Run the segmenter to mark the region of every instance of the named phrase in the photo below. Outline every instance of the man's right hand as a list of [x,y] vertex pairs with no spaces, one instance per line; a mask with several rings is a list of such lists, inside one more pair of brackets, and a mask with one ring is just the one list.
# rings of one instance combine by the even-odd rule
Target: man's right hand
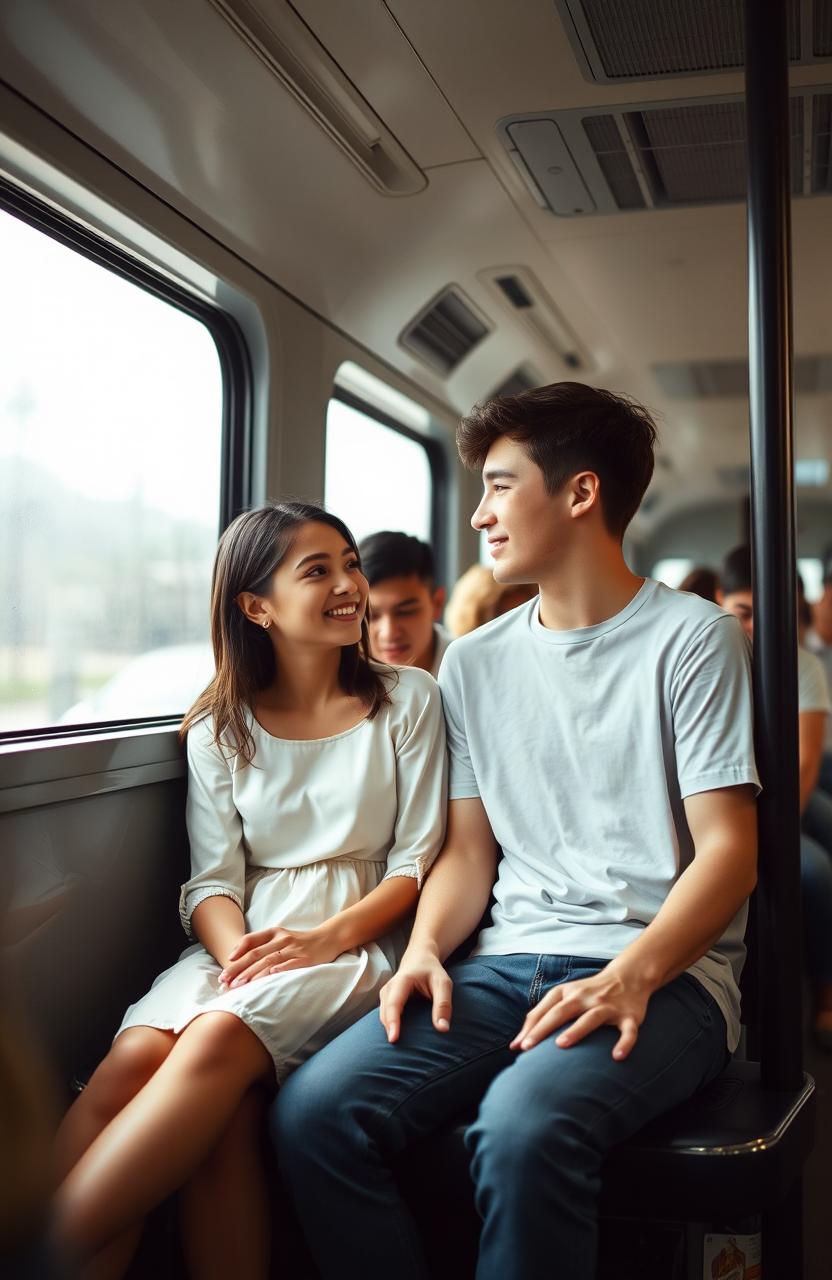
[[395,1043],[399,1037],[403,1009],[413,993],[417,992],[432,1002],[432,1019],[434,1027],[441,1032],[449,1031],[452,1008],[452,980],[436,955],[430,952],[405,953],[398,971],[383,987],[380,994],[380,1020],[385,1028],[389,1043]]

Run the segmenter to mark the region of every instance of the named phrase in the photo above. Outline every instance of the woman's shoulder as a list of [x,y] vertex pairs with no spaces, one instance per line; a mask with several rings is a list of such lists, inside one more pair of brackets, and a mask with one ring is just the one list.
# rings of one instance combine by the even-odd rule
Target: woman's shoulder
[[[237,753],[233,746],[226,742],[224,733],[219,744],[216,740],[215,717],[209,712],[197,719],[189,728],[186,737],[186,746],[188,758],[192,765],[197,762],[204,764],[222,764],[226,767],[230,767]],[[250,715],[245,718],[250,722]]]
[[394,667],[372,661],[373,669],[381,676],[388,694],[387,717],[391,722],[411,723],[421,715],[425,709],[433,705],[441,707],[441,699],[437,682],[427,671],[417,667],[399,666]]
[[372,660],[370,665],[376,673],[381,676],[391,700],[401,702],[421,698],[422,701],[438,695],[438,685],[433,676],[422,668],[410,666],[393,666]]

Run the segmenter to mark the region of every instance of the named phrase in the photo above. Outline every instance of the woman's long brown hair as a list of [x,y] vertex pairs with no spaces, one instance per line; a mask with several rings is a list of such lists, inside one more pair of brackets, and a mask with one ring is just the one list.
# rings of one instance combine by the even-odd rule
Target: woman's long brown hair
[[[271,503],[239,515],[227,528],[220,539],[213,571],[211,605],[211,634],[216,674],[185,716],[179,733],[182,741],[191,727],[210,714],[213,718],[213,740],[219,748],[236,754],[242,763],[252,763],[255,747],[247,717],[259,692],[273,683],[277,673],[273,646],[266,630],[247,619],[236,601],[241,592],[269,595],[272,577],[290,549],[300,526],[309,522],[323,523],[336,530],[359,558],[354,538],[341,520],[311,503]],[[364,616],[359,643],[342,647],[339,671],[340,686],[347,695],[359,697],[371,720],[390,698],[382,676],[370,665],[368,624]]]

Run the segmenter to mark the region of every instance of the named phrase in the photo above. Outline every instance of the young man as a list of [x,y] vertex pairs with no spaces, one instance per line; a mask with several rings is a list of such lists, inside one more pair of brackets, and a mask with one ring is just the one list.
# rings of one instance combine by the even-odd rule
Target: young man
[[363,571],[370,585],[370,637],[373,657],[388,664],[422,667],[435,677],[451,636],[439,623],[445,601],[445,589],[435,586],[435,568],[432,548],[415,537],[399,532],[383,531],[364,538],[359,545]]
[[[811,621],[811,610],[806,601],[802,581],[798,574],[797,625],[798,724],[799,742],[799,800],[801,820],[801,880],[808,969],[814,998],[813,1035],[820,1047],[832,1051],[832,798],[818,786],[826,727],[832,710],[826,676],[821,660],[805,647],[806,634]],[[750,546],[744,545],[733,549],[723,560],[717,597],[723,608],[737,617],[749,639],[753,639],[754,624],[751,553]]]
[[[713,604],[634,576],[623,559],[620,540],[652,476],[655,429],[646,411],[618,396],[578,384],[562,383],[486,403],[461,422],[457,442],[465,465],[483,470],[484,495],[471,523],[487,533],[499,582],[539,582],[539,598],[456,641],[446,653],[440,679],[449,737],[452,797],[445,846],[426,883],[399,973],[383,989],[380,1012],[354,1025],[288,1080],[276,1103],[277,1151],[323,1276],[425,1280],[427,1272],[418,1234],[390,1173],[390,1162],[405,1146],[480,1106],[467,1136],[482,1230],[477,1280],[589,1280],[595,1276],[597,1203],[604,1152],[712,1079],[736,1045],[746,900],[757,875],[749,652],[736,622]],[[495,904],[470,958],[445,970],[443,962],[479,923],[494,887]]]

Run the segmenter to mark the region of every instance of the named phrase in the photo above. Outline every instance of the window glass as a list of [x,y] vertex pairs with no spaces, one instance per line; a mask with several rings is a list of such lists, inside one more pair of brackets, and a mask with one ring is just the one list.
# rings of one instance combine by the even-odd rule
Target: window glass
[[811,602],[819,600],[823,594],[823,562],[818,558],[797,558],[798,570],[802,577],[807,600]]
[[696,562],[689,558],[666,558],[657,561],[652,570],[650,576],[655,579],[664,583],[675,590],[693,568]]
[[3,285],[0,319],[0,594],[6,606],[0,613],[0,731],[183,712],[211,676],[208,618],[210,574],[218,534],[223,390],[218,351],[209,329],[201,322],[0,209],[0,275]]
[[326,435],[325,500],[326,507],[343,520],[357,540],[371,533],[384,529],[402,531],[429,542],[431,536],[432,480],[427,450],[420,443],[333,397],[328,408]]

